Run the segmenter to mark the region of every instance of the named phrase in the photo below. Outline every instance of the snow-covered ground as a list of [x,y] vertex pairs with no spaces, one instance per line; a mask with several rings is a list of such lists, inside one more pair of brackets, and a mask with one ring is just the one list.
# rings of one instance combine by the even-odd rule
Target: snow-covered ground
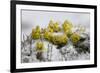
[[[40,61],[44,62],[51,61],[49,62],[54,61],[63,61],[78,60],[89,60],[90,58],[90,54],[87,50],[87,52],[83,52],[79,53],[76,49],[78,48],[75,48],[73,44],[69,41],[68,44],[67,44],[63,47],[62,47],[59,49],[57,49],[57,46],[53,44],[52,44],[49,42],[45,40],[42,40],[44,45],[44,49],[41,55],[42,56],[42,60]],[[29,40],[28,40],[24,42],[23,42],[22,46],[21,50],[22,48],[21,55],[21,62],[23,63],[36,62],[40,62],[39,58],[38,60],[37,58],[36,43],[41,40],[32,40],[31,44],[30,45]],[[88,43],[89,45],[89,42]]]

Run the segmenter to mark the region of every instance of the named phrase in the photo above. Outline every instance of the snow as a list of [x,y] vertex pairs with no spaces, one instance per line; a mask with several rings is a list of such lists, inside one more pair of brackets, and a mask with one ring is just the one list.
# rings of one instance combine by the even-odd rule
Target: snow
[[[83,53],[78,53],[76,50],[76,49],[72,44],[70,41],[69,44],[65,44],[67,45],[59,49],[57,49],[57,46],[52,44],[49,42],[45,40],[43,40],[43,42],[45,45],[44,46],[45,48],[43,52],[42,53],[43,58],[43,62],[50,61],[50,62],[55,61],[64,61],[79,60],[89,60],[90,58],[90,53],[86,52],[86,53],[81,52]],[[40,40],[36,40],[33,42],[32,43],[31,49],[30,46],[29,45],[31,44],[27,43],[25,46],[25,48],[22,48],[22,53],[21,51],[22,55],[22,59],[21,57],[22,63],[24,63],[28,62],[26,63],[30,62],[28,63],[33,62],[41,62],[36,58],[36,54],[37,52],[35,46],[37,41],[38,41]],[[30,51],[32,48],[32,52],[30,55]]]

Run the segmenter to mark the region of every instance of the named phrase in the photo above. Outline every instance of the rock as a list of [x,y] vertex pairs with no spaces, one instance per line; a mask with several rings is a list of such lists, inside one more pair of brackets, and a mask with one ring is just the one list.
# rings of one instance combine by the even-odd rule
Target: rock
[[22,63],[29,63],[30,61],[30,57],[26,56],[23,56],[22,59]]
[[36,57],[39,61],[45,61],[43,54],[43,52],[37,52]]
[[74,45],[76,48],[76,49],[79,53],[84,52],[84,53],[89,52],[90,52],[90,46],[89,35],[85,34],[82,34],[81,37],[80,41],[76,44]]

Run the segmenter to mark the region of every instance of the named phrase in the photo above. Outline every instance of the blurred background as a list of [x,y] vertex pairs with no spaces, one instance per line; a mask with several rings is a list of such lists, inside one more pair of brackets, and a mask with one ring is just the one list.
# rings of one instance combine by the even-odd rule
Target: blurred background
[[38,24],[40,27],[41,28],[46,28],[48,25],[50,20],[53,20],[54,22],[58,22],[61,27],[63,23],[66,19],[67,20],[70,21],[74,26],[77,25],[82,25],[89,30],[90,28],[90,14],[89,13],[79,12],[67,12],[63,11],[65,12],[61,12],[57,11],[59,12],[51,11],[41,11],[37,10],[39,11],[31,10],[22,10],[22,14],[21,12],[22,16],[22,25],[21,23],[22,27],[22,34],[23,34],[29,35],[31,32],[33,27],[34,29]]

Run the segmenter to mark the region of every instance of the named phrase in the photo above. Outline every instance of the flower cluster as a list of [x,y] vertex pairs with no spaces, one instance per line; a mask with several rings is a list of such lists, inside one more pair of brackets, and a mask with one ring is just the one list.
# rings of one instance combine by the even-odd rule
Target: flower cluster
[[59,23],[57,22],[54,23],[51,19],[51,21],[49,23],[48,29],[52,30],[52,32],[56,32],[60,31]]
[[[58,22],[54,22],[51,20],[48,25],[47,28],[41,28],[41,30],[39,26],[36,26],[36,28],[32,30],[32,39],[40,39],[41,38],[46,40],[50,42],[55,45],[66,45],[68,43],[68,39],[71,39],[71,41],[74,45],[75,44],[80,40],[80,35],[76,32],[74,32],[72,31],[73,27],[72,23],[67,20],[64,21],[62,25],[62,27],[60,27]],[[43,43],[39,42],[41,43],[37,43],[37,48],[41,50],[43,47]],[[64,34],[57,35],[53,35],[56,33],[60,33],[58,32],[62,33]],[[82,31],[84,30],[79,30]]]

